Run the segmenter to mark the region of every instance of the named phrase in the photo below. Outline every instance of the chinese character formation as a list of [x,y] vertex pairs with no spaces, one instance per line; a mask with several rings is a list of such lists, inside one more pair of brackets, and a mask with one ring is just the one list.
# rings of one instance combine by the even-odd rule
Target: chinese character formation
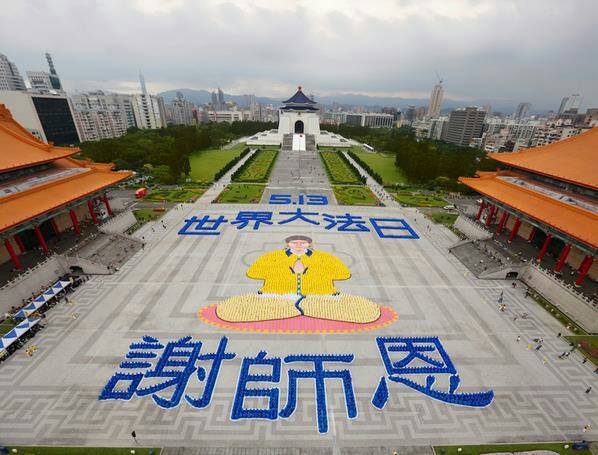
[[313,249],[312,239],[302,235],[295,235],[287,238],[285,248],[267,253],[258,258],[247,270],[247,277],[263,281],[262,289],[256,294],[247,294],[231,297],[218,304],[216,313],[221,320],[229,322],[251,322],[283,319],[304,316],[321,319],[365,324],[378,320],[381,314],[379,305],[363,297],[346,294],[338,292],[334,285],[335,280],[346,280],[352,277],[348,267],[339,259],[331,254]]

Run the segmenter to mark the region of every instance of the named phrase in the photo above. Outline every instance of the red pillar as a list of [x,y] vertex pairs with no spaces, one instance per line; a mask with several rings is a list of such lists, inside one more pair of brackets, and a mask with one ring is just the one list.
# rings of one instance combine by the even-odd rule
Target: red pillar
[[485,225],[488,227],[490,224],[494,215],[495,207],[496,206],[490,206],[489,214],[488,214]]
[[503,228],[509,216],[510,215],[506,212],[503,212],[503,213],[499,222],[498,227],[496,232],[497,234],[501,234]]
[[26,251],[25,247],[19,235],[15,233],[14,238],[15,242],[19,248],[20,252],[23,253]]
[[108,215],[112,217],[113,213],[109,204],[109,202],[106,194],[102,194],[102,199],[106,207]]
[[10,239],[4,239],[4,244],[9,254],[14,265],[17,270],[21,270],[23,268],[22,267],[18,258],[9,240]]
[[559,273],[564,265],[565,262],[571,248],[571,244],[567,244],[562,250],[554,270],[554,272]]
[[582,262],[581,266],[580,266],[578,279],[574,282],[576,286],[580,286],[583,280],[589,271],[593,263],[593,256],[587,255]]
[[34,226],[35,233],[36,235],[43,252],[47,254],[49,251],[48,247],[38,225]]
[[537,228],[534,226],[533,225],[531,230],[527,241],[530,242],[533,240],[537,231]]
[[484,200],[481,201],[480,207],[476,216],[476,220],[479,221],[484,210],[486,205]]
[[552,238],[552,234],[548,234],[546,238],[544,243],[541,248],[539,254],[537,258],[537,262],[541,262],[542,259],[547,250],[547,249]]
[[87,204],[88,206],[89,212],[91,216],[93,223],[97,225],[98,223],[97,217],[94,210],[92,200],[88,200]]
[[53,230],[56,235],[59,235],[60,233],[60,231],[56,221],[55,218],[51,218],[50,220]]
[[522,222],[520,218],[517,218],[515,222],[512,230],[509,237],[508,242],[509,243],[511,243],[517,234]]
[[70,216],[72,221],[73,227],[77,235],[79,235],[82,233],[81,232],[76,214],[72,209],[69,210],[69,214]]

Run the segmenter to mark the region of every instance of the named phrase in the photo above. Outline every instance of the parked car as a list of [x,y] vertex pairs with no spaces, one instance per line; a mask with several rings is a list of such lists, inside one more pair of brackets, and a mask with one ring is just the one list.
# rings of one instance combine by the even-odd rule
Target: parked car
[[452,210],[456,209],[456,206],[453,204],[448,204],[450,205],[446,205],[442,208],[445,210]]

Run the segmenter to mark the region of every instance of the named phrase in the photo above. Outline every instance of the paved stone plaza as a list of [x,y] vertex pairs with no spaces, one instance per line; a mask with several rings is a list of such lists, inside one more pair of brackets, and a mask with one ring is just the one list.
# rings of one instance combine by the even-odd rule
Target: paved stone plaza
[[[375,232],[340,232],[298,221],[280,226],[281,212],[296,210],[297,205],[210,205],[215,193],[209,190],[198,202],[166,213],[162,226],[146,238],[148,244],[114,275],[94,277],[76,292],[73,304],[60,304],[48,313],[48,326],[32,340],[39,348],[31,359],[19,351],[0,366],[0,441],[5,444],[130,445],[132,429],[137,432],[139,443],[145,446],[195,447],[336,448],[341,452],[350,448],[413,446],[430,444],[517,441],[542,441],[598,437],[598,376],[575,354],[562,361],[557,356],[568,348],[567,342],[555,335],[564,329],[509,282],[477,280],[446,249],[458,239],[447,229],[429,223],[414,209],[305,206],[304,211],[405,219],[421,237],[417,239],[380,238]],[[315,249],[333,253],[349,267],[353,277],[336,285],[341,292],[362,296],[397,311],[399,320],[383,328],[366,332],[316,334],[255,333],[224,330],[200,321],[197,311],[233,295],[256,292],[261,284],[244,276],[249,265],[264,252],[282,248],[285,236],[299,233],[313,237]],[[188,336],[204,342],[207,352],[214,352],[222,336],[228,337],[227,351],[236,353],[235,359],[223,363],[210,405],[200,410],[183,401],[174,409],[160,409],[149,396],[133,398],[129,401],[101,401],[97,399],[110,377],[118,371],[131,343],[140,341],[145,334],[165,342]],[[328,433],[320,434],[317,429],[313,380],[299,381],[297,412],[286,420],[230,420],[242,357],[254,357],[263,349],[271,358],[294,354],[355,354],[353,363],[339,367],[351,370],[358,414],[354,420],[348,418],[340,380],[327,380]],[[470,408],[442,403],[401,384],[388,382],[390,398],[384,409],[378,411],[370,402],[380,378],[386,374],[376,343],[377,336],[438,336],[461,377],[460,393],[493,390],[496,398],[487,408]],[[185,220],[192,215],[234,218],[240,210],[273,211],[275,224],[255,230],[222,224],[219,235],[177,235]],[[282,364],[280,408],[286,403],[288,365]],[[193,374],[185,393],[198,397],[204,387]],[[546,340],[539,351],[526,347],[537,336]],[[507,311],[500,312],[496,301],[503,290]],[[249,400],[248,406],[263,407],[265,401]],[[590,424],[592,430],[582,435],[582,426]],[[597,390],[583,393],[590,384]]]

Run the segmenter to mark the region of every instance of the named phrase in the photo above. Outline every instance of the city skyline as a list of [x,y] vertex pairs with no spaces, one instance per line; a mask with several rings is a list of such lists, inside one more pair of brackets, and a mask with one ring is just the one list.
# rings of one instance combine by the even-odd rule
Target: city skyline
[[[573,93],[581,93],[585,99],[582,108],[598,104],[598,89],[594,81],[598,64],[590,58],[591,44],[585,38],[595,24],[598,6],[587,1],[566,3],[548,2],[475,2],[459,1],[443,6],[444,2],[379,2],[367,11],[357,3],[326,2],[325,6],[309,1],[299,2],[290,7],[264,1],[255,7],[246,2],[227,3],[206,2],[199,5],[182,0],[166,2],[135,2],[123,5],[112,2],[90,3],[83,6],[67,2],[35,2],[32,8],[14,3],[6,5],[0,29],[1,50],[22,70],[39,70],[43,65],[43,52],[51,52],[64,85],[68,92],[102,89],[119,92],[134,92],[138,89],[137,71],[142,68],[148,80],[148,91],[155,93],[170,89],[226,87],[228,93],[250,93],[279,98],[301,83],[319,96],[345,93],[427,99],[436,80],[435,69],[445,78],[445,100],[467,101],[482,99],[503,101],[515,105],[530,101],[535,109],[558,109],[559,99]],[[563,23],[575,23],[574,31],[559,33]],[[45,35],[48,48],[40,48],[36,35]],[[277,39],[286,34],[293,40]],[[196,30],[203,30],[199,39]]]

